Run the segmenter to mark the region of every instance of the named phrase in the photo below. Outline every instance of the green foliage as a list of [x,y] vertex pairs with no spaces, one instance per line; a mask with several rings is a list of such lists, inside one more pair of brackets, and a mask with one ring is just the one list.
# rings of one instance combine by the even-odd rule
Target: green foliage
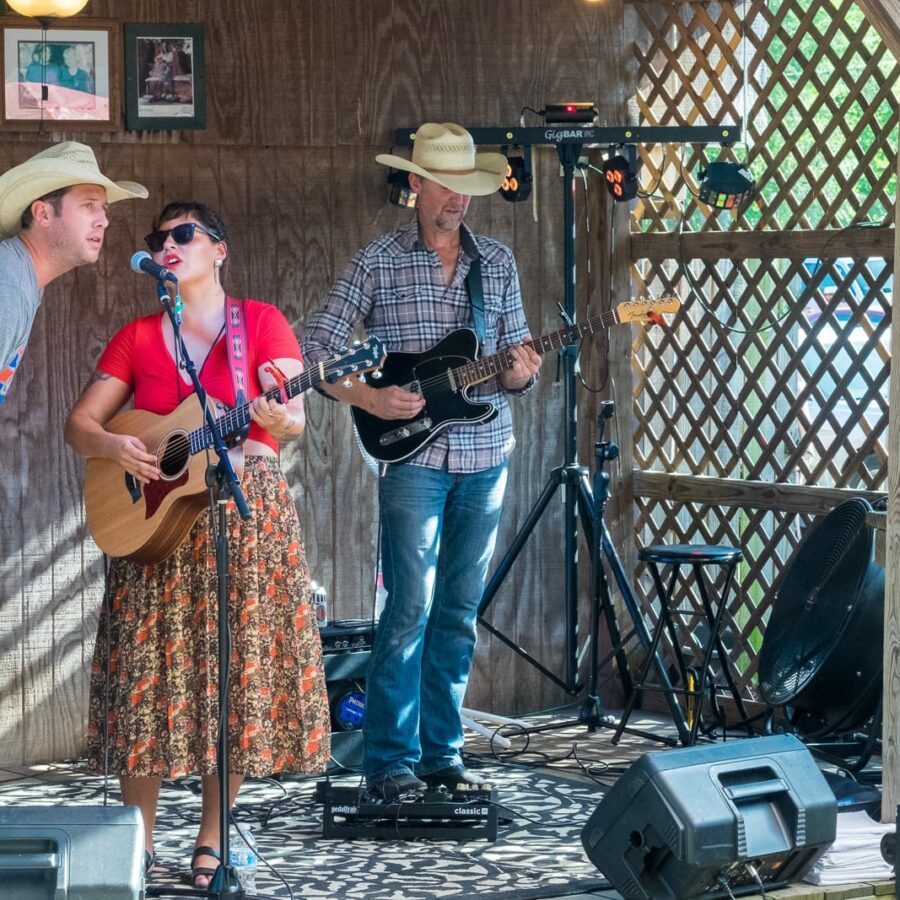
[[[857,5],[831,0],[772,0],[768,8],[775,14],[790,2],[780,33],[775,31],[767,47],[772,74],[765,87],[768,91],[765,117],[748,124],[751,135],[768,129],[771,119],[781,124],[766,138],[765,153],[754,154],[749,165],[759,184],[760,195],[768,214],[754,206],[746,212],[746,227],[757,227],[765,216],[768,225],[786,226],[801,213],[810,227],[839,228],[858,220],[861,208],[871,220],[889,215],[897,192],[895,165],[898,142],[898,66]],[[799,200],[794,206],[783,201],[773,210],[771,205],[786,183],[791,186],[791,194]],[[879,195],[873,196],[873,184],[879,184],[887,169],[891,171]],[[771,171],[767,158],[783,158],[777,173]],[[862,45],[851,50],[850,35],[862,35]],[[846,182],[852,189],[835,205]],[[790,47],[781,37],[790,35]]]

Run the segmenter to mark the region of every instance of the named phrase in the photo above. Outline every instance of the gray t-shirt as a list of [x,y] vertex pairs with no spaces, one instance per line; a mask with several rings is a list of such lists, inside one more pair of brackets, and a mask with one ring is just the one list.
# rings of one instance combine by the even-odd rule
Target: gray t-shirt
[[43,292],[39,287],[34,266],[25,244],[17,236],[0,242],[0,406],[4,403],[25,350],[36,312],[41,302]]

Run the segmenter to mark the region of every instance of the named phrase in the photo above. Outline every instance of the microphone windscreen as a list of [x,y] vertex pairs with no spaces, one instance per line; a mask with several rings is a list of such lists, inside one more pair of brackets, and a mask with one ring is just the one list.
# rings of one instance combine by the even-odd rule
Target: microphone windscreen
[[146,251],[142,250],[134,253],[131,259],[131,268],[134,272],[139,273],[143,271],[141,267],[141,262],[145,260],[152,260],[151,255]]

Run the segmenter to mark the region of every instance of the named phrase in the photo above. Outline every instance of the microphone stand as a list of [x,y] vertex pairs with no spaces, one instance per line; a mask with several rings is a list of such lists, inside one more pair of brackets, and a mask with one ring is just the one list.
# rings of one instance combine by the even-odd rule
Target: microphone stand
[[229,864],[229,831],[230,809],[228,799],[229,789],[228,688],[230,664],[230,632],[228,620],[228,572],[227,505],[229,498],[234,498],[241,519],[249,519],[250,513],[215,417],[207,401],[207,396],[182,337],[180,315],[174,312],[165,281],[170,278],[177,286],[177,278],[163,270],[157,281],[157,293],[173,327],[176,344],[183,366],[188,373],[201,406],[213,449],[218,457],[218,464],[208,466],[206,477],[207,486],[216,490],[215,506],[211,501],[210,512],[214,519],[218,513],[218,521],[215,544],[218,614],[219,730],[217,744],[217,769],[219,780],[220,824],[220,859],[218,867],[207,886],[146,885],[146,897],[175,896],[190,896],[237,900],[250,900],[263,896],[245,892],[239,881],[236,868]]

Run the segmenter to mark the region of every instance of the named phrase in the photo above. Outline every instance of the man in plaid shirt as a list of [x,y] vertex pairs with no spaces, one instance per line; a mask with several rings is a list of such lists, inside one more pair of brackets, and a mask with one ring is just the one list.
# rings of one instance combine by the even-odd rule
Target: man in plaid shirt
[[[410,459],[386,467],[380,479],[383,574],[387,595],[367,676],[365,730],[365,772],[369,790],[387,800],[431,786],[479,782],[462,764],[463,733],[460,712],[476,642],[476,614],[495,543],[513,438],[508,395],[525,393],[535,382],[541,359],[530,345],[512,252],[489,237],[475,236],[462,222],[472,196],[495,193],[506,174],[506,158],[500,154],[476,153],[471,135],[459,125],[427,123],[416,132],[411,160],[380,154],[375,161],[410,173],[409,184],[418,197],[416,221],[376,240],[358,252],[304,330],[303,351],[307,367],[332,357],[360,322],[391,351],[421,353],[453,331],[475,325],[466,279],[473,261],[480,258],[484,311],[482,357],[508,349],[513,365],[468,392],[473,401],[493,403],[499,413],[493,420],[451,426]],[[354,382],[352,387],[328,386],[328,393],[385,421],[414,418],[426,405],[419,394],[396,385],[378,389]]]

